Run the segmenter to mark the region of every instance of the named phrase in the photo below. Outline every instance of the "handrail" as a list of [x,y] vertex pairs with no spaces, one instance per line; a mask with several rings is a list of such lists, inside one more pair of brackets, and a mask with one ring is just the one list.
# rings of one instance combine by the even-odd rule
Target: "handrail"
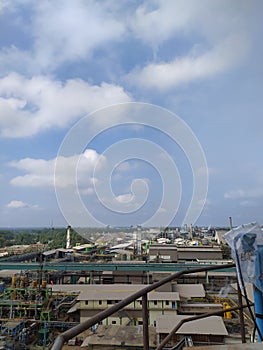
[[[78,335],[89,328],[123,308],[139,298],[145,296],[150,292],[163,285],[175,279],[184,275],[201,272],[216,270],[223,268],[230,268],[235,267],[234,263],[230,264],[226,264],[213,266],[209,266],[183,270],[170,275],[152,284],[145,287],[129,296],[111,307],[100,312],[95,315],[87,320],[72,328],[60,334],[56,339],[51,349],[52,350],[61,350],[64,343],[70,339]],[[147,337],[148,327],[144,327],[143,332],[146,332],[146,336],[144,335],[144,348],[145,350],[149,349],[149,345],[146,344],[148,340]],[[147,310],[143,310],[143,314],[145,314]]]
[[[183,324],[189,322],[205,318],[212,316],[224,314],[226,311],[229,312],[235,311],[241,309],[246,308],[248,305],[243,305],[240,307],[241,306],[236,306],[231,308],[225,309],[209,312],[194,316],[191,316],[181,320],[179,322],[172,330],[163,340],[156,349],[156,350],[160,350],[163,349],[163,348],[172,337],[174,333],[175,333],[180,329]],[[255,304],[251,303],[249,305],[252,306]]]

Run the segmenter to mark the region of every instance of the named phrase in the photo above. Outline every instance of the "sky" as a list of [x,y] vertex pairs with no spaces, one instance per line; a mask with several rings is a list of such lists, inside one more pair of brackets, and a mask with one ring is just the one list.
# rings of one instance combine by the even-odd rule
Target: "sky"
[[28,0],[0,0],[0,227],[99,226],[180,226],[192,224],[202,226],[228,226],[230,215],[235,225],[256,221],[263,225],[263,164],[262,160],[263,138],[263,45],[262,0],[177,0],[125,1],[105,0],[99,1],[77,0],[38,1]]

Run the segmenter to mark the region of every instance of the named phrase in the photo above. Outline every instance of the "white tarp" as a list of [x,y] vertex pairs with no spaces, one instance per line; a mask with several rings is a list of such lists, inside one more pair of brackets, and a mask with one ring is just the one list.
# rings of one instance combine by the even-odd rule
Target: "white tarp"
[[245,224],[231,230],[224,234],[224,238],[232,250],[232,256],[236,263],[238,275],[239,283],[242,290],[244,288],[243,283],[248,282],[255,284],[263,293],[262,283],[260,282],[262,278],[261,269],[263,272],[263,265],[262,267],[263,257],[263,232],[260,226],[256,223],[252,223],[248,224]]

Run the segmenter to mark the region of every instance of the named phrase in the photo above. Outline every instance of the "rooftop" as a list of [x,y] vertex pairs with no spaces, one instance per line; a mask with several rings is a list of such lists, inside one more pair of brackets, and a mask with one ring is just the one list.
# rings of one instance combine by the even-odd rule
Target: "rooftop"
[[[210,317],[202,319],[191,321],[184,324],[179,329],[176,333],[179,334],[186,334],[221,335],[229,335],[224,324],[223,319],[219,316],[210,316]],[[169,334],[175,326],[179,324],[180,321],[189,317],[184,315],[161,315],[157,317],[156,332],[159,333]]]
[[182,298],[197,298],[201,297],[201,298],[205,297],[205,292],[204,288],[202,284],[178,284],[174,283],[173,286],[174,291],[178,292]]
[[[113,300],[118,301],[128,297],[128,296],[133,294],[135,290],[96,290],[90,291],[92,290],[88,290],[86,291],[82,291],[77,299],[80,301],[97,300]],[[148,300],[161,301],[165,300],[166,302],[167,300],[174,301],[178,301],[180,300],[179,295],[179,293],[175,292],[157,292],[153,291],[153,292],[148,293]],[[138,298],[139,301],[142,298]]]
[[[85,339],[81,347],[91,345],[93,346],[98,345],[122,346],[133,347],[136,349],[143,346],[143,330],[142,326],[114,326],[108,325],[110,326],[101,326],[97,329],[96,334],[90,336]],[[154,327],[149,327],[149,343],[150,347],[156,346],[156,340],[155,331]]]

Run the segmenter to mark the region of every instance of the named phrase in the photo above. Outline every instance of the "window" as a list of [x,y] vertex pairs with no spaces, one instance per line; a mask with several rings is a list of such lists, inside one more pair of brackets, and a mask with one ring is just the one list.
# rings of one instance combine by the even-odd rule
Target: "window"
[[102,301],[100,299],[99,301],[99,305],[102,305]]
[[112,324],[116,324],[116,321],[114,320],[112,320]]
[[113,303],[112,300],[108,300],[107,303],[107,305],[111,305]]
[[88,305],[89,302],[87,301],[85,301],[85,305]]
[[143,325],[143,321],[138,321],[138,325]]
[[169,306],[170,302],[169,304],[169,301],[167,301],[165,302],[166,306]]
[[155,299],[154,304],[155,305],[157,305],[157,301]]

